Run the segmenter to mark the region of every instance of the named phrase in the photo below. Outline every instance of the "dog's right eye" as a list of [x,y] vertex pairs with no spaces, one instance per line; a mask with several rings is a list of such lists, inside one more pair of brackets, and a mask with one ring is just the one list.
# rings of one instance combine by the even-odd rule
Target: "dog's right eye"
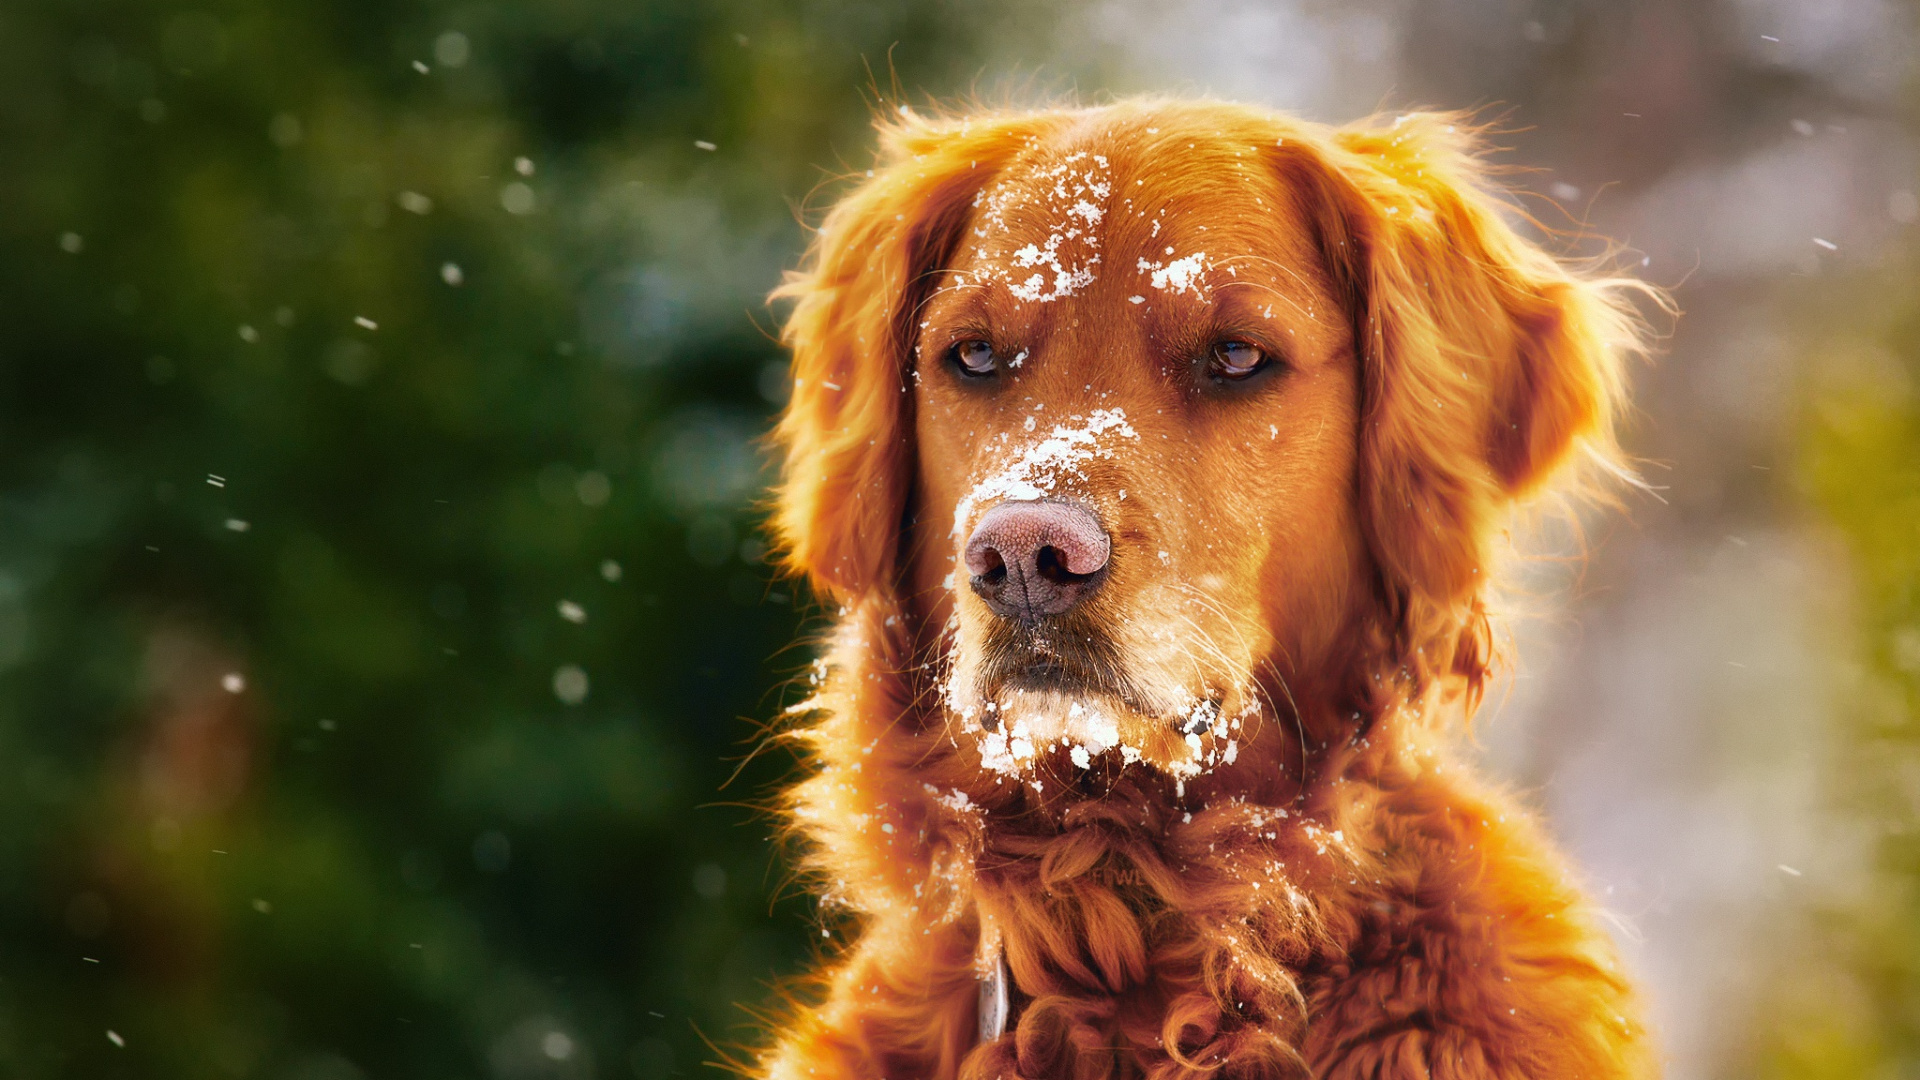
[[1243,341],[1228,341],[1217,344],[1213,347],[1209,365],[1210,371],[1215,378],[1232,381],[1245,379],[1266,367],[1270,361],[1266,352],[1258,347]]
[[994,374],[997,362],[991,344],[982,340],[967,340],[955,344],[949,351],[950,359],[963,375],[976,378]]

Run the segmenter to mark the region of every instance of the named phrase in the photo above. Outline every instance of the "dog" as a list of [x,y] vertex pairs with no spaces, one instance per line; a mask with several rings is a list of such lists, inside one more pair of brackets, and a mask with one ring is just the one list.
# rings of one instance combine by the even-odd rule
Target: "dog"
[[878,160],[832,208],[784,286],[793,393],[772,436],[785,457],[770,516],[779,552],[834,613],[807,699],[784,732],[810,764],[780,804],[828,919],[818,968],[747,1071],[770,1080],[1174,1080],[1178,1078],[1618,1078],[1652,1076],[1657,1064],[1634,992],[1590,906],[1532,814],[1471,772],[1457,746],[1495,666],[1494,573],[1514,506],[1629,476],[1615,436],[1626,362],[1647,340],[1632,280],[1575,269],[1519,234],[1484,162],[1484,135],[1462,114],[1416,112],[1336,129],[1237,104],[1138,99],[1091,107],[882,117]]

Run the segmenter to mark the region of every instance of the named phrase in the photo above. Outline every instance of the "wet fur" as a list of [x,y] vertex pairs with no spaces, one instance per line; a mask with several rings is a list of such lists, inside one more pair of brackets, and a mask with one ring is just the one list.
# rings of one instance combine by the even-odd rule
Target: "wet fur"
[[[803,268],[785,286],[796,389],[776,435],[787,456],[774,522],[789,564],[839,611],[807,702],[788,733],[812,767],[783,802],[805,873],[842,930],[750,1072],[776,1080],[1239,1078],[1626,1078],[1655,1071],[1638,1004],[1589,905],[1528,811],[1473,776],[1452,751],[1493,664],[1485,569],[1513,501],[1579,482],[1581,462],[1620,472],[1613,432],[1622,358],[1640,343],[1617,282],[1579,276],[1511,232],[1482,180],[1471,128],[1460,116],[1428,114],[1334,130],[1239,106],[1130,100],[1100,109],[896,118],[882,124],[880,162],[831,210]],[[1104,755],[1083,771],[1056,748],[1034,764],[1035,785],[988,770],[942,709],[943,624],[906,582],[946,523],[917,520],[909,373],[922,311],[987,181],[1034,146],[1091,123],[1155,127],[1173,143],[1224,139],[1256,149],[1311,229],[1327,287],[1339,299],[1360,390],[1351,499],[1357,582],[1329,582],[1314,626],[1290,629],[1288,655],[1261,655],[1252,676],[1263,707],[1236,762],[1185,780]],[[1002,935],[1014,984],[1014,1021],[1001,1039],[977,1043],[977,968],[983,926]],[[1118,663],[1097,651],[1076,663]]]

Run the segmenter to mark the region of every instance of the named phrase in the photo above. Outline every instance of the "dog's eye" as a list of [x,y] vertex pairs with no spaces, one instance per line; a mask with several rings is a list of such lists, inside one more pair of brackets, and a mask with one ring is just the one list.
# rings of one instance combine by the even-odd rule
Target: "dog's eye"
[[1230,380],[1243,379],[1266,367],[1270,359],[1264,350],[1247,342],[1229,341],[1217,344],[1213,347],[1209,366],[1211,374],[1218,378]]
[[996,367],[996,358],[991,345],[984,340],[967,340],[955,344],[950,350],[950,358],[963,374],[972,377],[981,377],[993,374]]

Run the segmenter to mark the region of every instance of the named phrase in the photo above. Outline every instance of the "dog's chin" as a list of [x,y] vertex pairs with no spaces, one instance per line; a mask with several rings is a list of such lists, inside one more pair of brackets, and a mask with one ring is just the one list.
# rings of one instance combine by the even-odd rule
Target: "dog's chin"
[[1168,685],[1151,694],[1136,680],[1104,677],[1061,663],[1056,656],[1032,656],[1027,662],[957,663],[946,694],[950,719],[961,734],[977,743],[983,768],[1039,786],[1047,772],[1092,770],[1096,765],[1145,766],[1182,780],[1235,761],[1246,738],[1245,722],[1258,713],[1253,694],[1237,691],[1228,695]]

